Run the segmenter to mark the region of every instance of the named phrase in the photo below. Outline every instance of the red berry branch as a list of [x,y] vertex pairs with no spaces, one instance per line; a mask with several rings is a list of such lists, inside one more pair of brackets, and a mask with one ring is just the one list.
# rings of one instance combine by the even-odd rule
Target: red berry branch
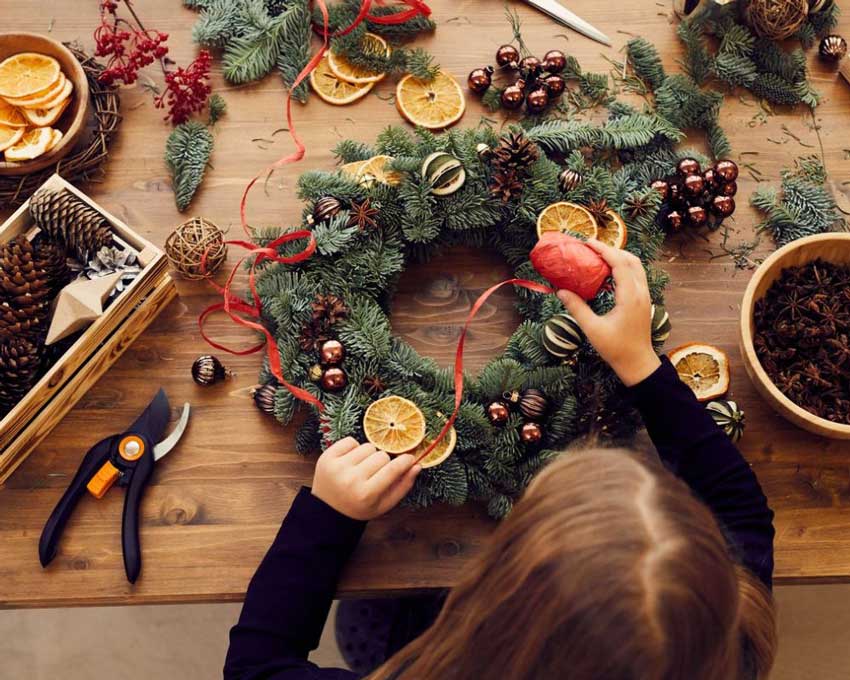
[[[109,57],[106,67],[99,77],[100,82],[111,85],[119,82],[129,85],[137,82],[139,70],[158,60],[165,78],[165,91],[154,99],[157,108],[169,107],[165,119],[175,125],[185,122],[193,113],[202,110],[210,94],[209,75],[211,56],[206,50],[201,50],[197,58],[184,69],[180,67],[170,70],[166,65],[168,33],[145,29],[130,0],[101,0],[100,7],[101,22],[94,33],[97,57]],[[118,8],[122,3],[131,16],[132,22],[118,15]]]

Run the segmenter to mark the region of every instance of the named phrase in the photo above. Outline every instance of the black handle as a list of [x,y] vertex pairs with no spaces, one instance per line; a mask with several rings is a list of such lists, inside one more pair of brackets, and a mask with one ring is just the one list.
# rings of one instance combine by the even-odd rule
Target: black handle
[[85,493],[87,484],[108,459],[117,438],[113,436],[100,441],[90,449],[83,459],[72,481],[51,514],[45,525],[39,541],[39,558],[42,566],[46,567],[54,558],[57,552],[58,543],[67,522],[81,496]]
[[143,455],[135,464],[125,498],[122,521],[122,543],[125,572],[129,583],[135,583],[141,570],[141,555],[139,535],[139,511],[141,499],[154,467],[153,448],[146,439]]

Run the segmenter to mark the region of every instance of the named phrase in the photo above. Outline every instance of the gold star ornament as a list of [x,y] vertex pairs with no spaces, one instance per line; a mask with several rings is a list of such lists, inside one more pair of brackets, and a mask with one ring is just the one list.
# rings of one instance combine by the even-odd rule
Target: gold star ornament
[[59,292],[45,343],[51,345],[92,323],[104,313],[103,304],[121,277],[121,271],[109,275],[88,280],[79,279],[70,283]]

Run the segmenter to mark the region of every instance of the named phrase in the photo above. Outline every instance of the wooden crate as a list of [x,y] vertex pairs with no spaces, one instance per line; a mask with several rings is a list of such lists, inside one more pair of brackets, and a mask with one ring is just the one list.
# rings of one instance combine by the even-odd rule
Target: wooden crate
[[[142,271],[133,282],[112,301],[102,316],[89,326],[57,362],[53,364],[29,392],[0,422],[0,484],[4,481],[61,420],[73,406],[108,369],[177,294],[174,283],[167,271],[167,260],[164,252],[132,230],[58,175],[54,175],[43,185],[58,189],[66,189],[101,213],[113,228],[116,243],[133,248],[137,252]],[[29,230],[33,225],[27,200],[0,228],[0,243],[6,242]]]

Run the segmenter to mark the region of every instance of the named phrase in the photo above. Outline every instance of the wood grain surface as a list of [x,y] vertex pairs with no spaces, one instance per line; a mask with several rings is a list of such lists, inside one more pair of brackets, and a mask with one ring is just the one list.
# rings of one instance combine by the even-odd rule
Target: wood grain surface
[[[215,299],[205,284],[180,281],[179,296],[136,341],[0,490],[0,605],[9,607],[239,600],[299,487],[310,481],[314,462],[294,453],[293,428],[282,429],[255,409],[249,397],[260,358],[221,356],[238,375],[225,384],[205,389],[193,384],[188,371],[195,356],[208,351],[197,331],[197,314]],[[746,408],[749,426],[741,447],[757,472],[776,512],[776,573],[778,582],[850,580],[850,443],[821,439],[790,426],[760,399],[746,377],[738,355],[736,330],[742,293],[752,272],[737,270],[721,249],[722,233],[668,242],[663,265],[672,277],[667,300],[674,327],[669,347],[692,340],[719,344],[733,357],[732,396]],[[183,443],[158,465],[142,505],[143,574],[134,588],[125,581],[120,551],[121,491],[113,491],[103,500],[83,499],[65,534],[57,560],[45,571],[37,563],[37,542],[43,524],[91,443],[128,425],[162,385],[175,406],[189,400],[195,409]],[[451,586],[494,527],[479,506],[460,507],[436,507],[423,512],[398,511],[371,524],[339,587],[343,596]],[[850,169],[846,154],[850,89],[845,81],[815,62],[814,78],[825,99],[813,118],[806,108],[769,115],[748,97],[728,96],[721,115],[739,160],[752,163],[771,181],[798,155],[823,151],[833,182],[843,191]],[[226,87],[216,61],[215,86],[228,102],[228,114],[217,126],[212,168],[190,211],[237,229],[239,195],[249,178],[293,147],[283,129],[283,89],[276,75],[247,87]],[[123,122],[102,182],[84,187],[94,199],[158,245],[184,217],[176,212],[161,154],[169,129],[144,88],[134,87],[122,93]],[[507,268],[490,252],[458,251],[406,273],[393,307],[395,330],[444,365],[449,365],[460,323],[475,295],[507,274]],[[309,150],[303,162],[279,172],[250,198],[249,213],[253,225],[286,225],[298,219],[301,207],[293,197],[293,181],[302,171],[334,164],[329,149],[344,136],[370,141],[384,126],[401,122],[390,100],[391,84],[382,82],[366,100],[346,108],[334,108],[316,99],[295,108],[298,128]],[[631,35],[644,34],[656,43],[671,70],[680,54],[668,3],[647,0],[601,3],[591,0],[570,0],[569,7],[613,37],[613,50],[591,42],[520,3],[511,2],[523,18],[525,40],[538,55],[555,46],[573,53],[588,70],[605,70]],[[496,47],[512,37],[500,2],[480,0],[432,0],[438,32],[421,41],[447,69],[463,80],[471,68],[492,62]],[[6,30],[45,32],[92,47],[91,33],[97,22],[97,2],[0,1]],[[470,334],[467,357],[474,370],[500,351],[518,321],[508,293],[494,299]],[[173,57],[184,65],[196,50],[189,38],[195,15],[177,0],[136,0],[147,25],[169,31]],[[727,236],[729,246],[752,238],[757,216],[741,206]],[[218,320],[210,325],[222,341],[246,341],[242,332]],[[484,112],[472,97],[462,125],[475,126]],[[739,183],[742,206],[756,185],[745,170]],[[754,257],[764,257],[773,247],[765,238]],[[837,32],[850,35],[850,19],[844,18]]]

